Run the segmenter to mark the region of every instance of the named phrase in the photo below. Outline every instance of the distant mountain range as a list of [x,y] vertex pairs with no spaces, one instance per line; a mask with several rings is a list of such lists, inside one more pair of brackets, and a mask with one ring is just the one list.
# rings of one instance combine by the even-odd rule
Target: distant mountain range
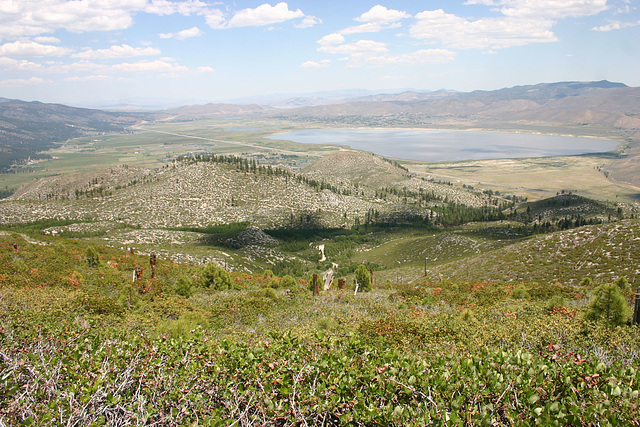
[[[626,155],[640,159],[640,87],[629,87],[621,83],[600,82],[564,82],[519,86],[491,91],[455,92],[442,90],[433,92],[406,91],[401,93],[373,94],[356,91],[333,92],[320,96],[299,96],[278,102],[278,107],[261,105],[216,104],[192,105],[158,111],[140,112],[112,112],[0,98],[0,170],[6,171],[12,163],[39,156],[57,142],[85,135],[109,132],[120,132],[139,121],[178,121],[249,116],[276,117],[289,120],[320,122],[342,126],[422,126],[450,124],[463,124],[481,127],[483,123],[543,125],[562,126],[590,125],[610,129],[624,129],[631,141]],[[620,175],[638,176],[636,162],[618,162]],[[640,178],[626,181],[640,183]]]
[[463,120],[470,122],[484,120],[511,122],[543,123],[557,125],[574,125],[587,124],[640,130],[640,88],[632,88],[620,83],[601,82],[566,82],[520,86],[492,91],[477,91],[465,93],[440,91],[428,93],[416,92],[370,96],[352,100],[346,103],[298,108],[281,112],[281,116],[302,120],[312,120],[341,117],[346,121],[355,116],[364,118],[386,116],[390,119],[404,117],[405,122],[426,123],[447,118],[457,121]]

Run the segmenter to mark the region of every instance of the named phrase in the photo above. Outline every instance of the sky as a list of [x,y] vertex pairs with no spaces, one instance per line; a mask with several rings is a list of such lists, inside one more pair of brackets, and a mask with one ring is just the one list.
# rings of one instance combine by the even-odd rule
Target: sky
[[235,1],[193,0],[0,0],[0,97],[23,100],[97,106],[156,100],[195,103],[217,102],[275,94],[306,94],[314,92],[357,89],[385,92],[404,89],[473,91],[549,82],[608,80],[640,87],[640,0],[395,0],[391,1],[341,0]]

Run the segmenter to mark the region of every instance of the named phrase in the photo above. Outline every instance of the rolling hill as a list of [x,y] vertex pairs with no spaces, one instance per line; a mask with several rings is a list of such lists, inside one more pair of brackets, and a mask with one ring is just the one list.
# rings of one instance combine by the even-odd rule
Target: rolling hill
[[146,116],[140,114],[136,115],[120,113],[113,113],[97,110],[70,107],[65,105],[23,101],[0,98],[0,172],[5,172],[16,162],[22,162],[28,159],[48,158],[45,151],[66,140],[83,136],[119,132],[123,132],[125,128],[138,122]]

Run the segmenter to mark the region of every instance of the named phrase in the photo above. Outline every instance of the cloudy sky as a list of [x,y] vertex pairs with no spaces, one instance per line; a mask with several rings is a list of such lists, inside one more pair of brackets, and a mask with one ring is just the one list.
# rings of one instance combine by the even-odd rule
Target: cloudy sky
[[470,90],[569,80],[610,80],[640,87],[640,0],[395,0],[386,2],[358,0],[289,0],[285,2],[189,0],[0,0],[0,97],[80,105],[122,102],[144,98],[214,102],[255,95],[309,93],[318,91],[352,89],[386,90],[396,88]]

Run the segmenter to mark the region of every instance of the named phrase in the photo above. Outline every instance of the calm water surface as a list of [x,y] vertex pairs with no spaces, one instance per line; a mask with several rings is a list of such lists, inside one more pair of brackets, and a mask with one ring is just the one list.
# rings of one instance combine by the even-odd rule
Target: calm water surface
[[271,139],[289,140],[300,143],[347,145],[354,149],[372,152],[385,157],[422,161],[450,161],[534,157],[559,156],[606,152],[612,151],[618,146],[617,142],[592,138],[488,132],[439,130],[411,129],[310,129],[271,136]]

